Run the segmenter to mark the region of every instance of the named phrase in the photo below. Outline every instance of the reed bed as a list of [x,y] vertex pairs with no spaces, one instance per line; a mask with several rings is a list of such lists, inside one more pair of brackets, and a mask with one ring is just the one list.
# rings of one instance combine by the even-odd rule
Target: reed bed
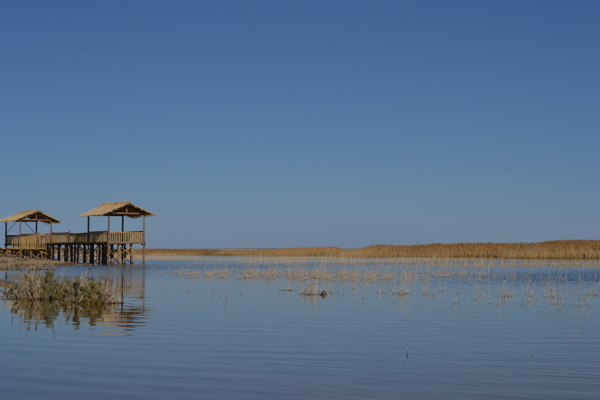
[[[474,303],[490,304],[500,308],[516,303],[533,310],[539,308],[540,302],[549,305],[553,311],[562,311],[567,306],[574,306],[584,311],[597,304],[600,290],[600,276],[595,275],[600,264],[595,260],[512,260],[458,259],[406,259],[402,260],[386,259],[283,257],[204,257],[196,262],[182,266],[176,264],[165,273],[197,279],[232,279],[246,281],[271,281],[279,283],[277,292],[295,292],[302,297],[311,296],[315,299],[331,295],[343,295],[344,291],[350,289],[354,293],[376,290],[380,296],[390,296],[404,300],[414,297],[448,297],[447,288],[463,288]],[[457,297],[453,304],[460,307],[460,301]]]
[[299,281],[316,280],[336,282],[372,283],[379,282],[430,282],[434,280],[449,279],[465,282],[500,281],[515,281],[522,278],[523,270],[533,268],[548,270],[544,279],[558,282],[567,280],[566,269],[584,269],[598,268],[599,264],[594,261],[496,260],[431,259],[426,261],[417,259],[400,261],[391,259],[315,259],[291,257],[265,258],[244,257],[224,259],[219,257],[211,257],[185,267],[173,267],[168,273],[172,275],[187,276],[193,278],[210,278],[272,281],[278,279],[289,281]]
[[[403,295],[410,293],[410,285],[417,283],[421,285],[424,295],[430,291],[429,286],[432,282],[451,281],[457,283],[484,283],[499,282],[504,285],[508,282],[518,282],[525,278],[511,271],[472,270],[452,269],[419,269],[399,268],[395,270],[389,269],[371,269],[347,268],[329,269],[321,267],[273,268],[248,268],[230,269],[223,268],[213,269],[179,268],[168,271],[171,276],[189,277],[195,279],[203,278],[208,279],[233,279],[244,280],[298,282],[328,282],[360,284],[367,284],[386,283],[394,285],[392,293]],[[565,282],[566,276],[550,272],[539,282],[547,287]],[[505,299],[510,297],[508,291],[499,289]]]
[[443,258],[452,259],[461,258],[484,259],[554,260],[600,260],[600,240],[558,240],[533,243],[461,243],[445,244],[439,243],[420,245],[377,245],[354,249],[344,249],[337,247],[317,247],[274,249],[146,249],[147,257],[185,257],[208,256],[263,257],[303,257],[348,258]]
[[35,302],[58,303],[62,305],[75,305],[98,306],[120,303],[120,293],[116,285],[111,284],[108,280],[95,280],[91,279],[87,276],[76,277],[73,279],[58,279],[51,270],[42,275],[38,273],[25,273],[18,282],[10,282],[9,286],[5,289],[4,294],[7,299],[14,300],[21,302]]

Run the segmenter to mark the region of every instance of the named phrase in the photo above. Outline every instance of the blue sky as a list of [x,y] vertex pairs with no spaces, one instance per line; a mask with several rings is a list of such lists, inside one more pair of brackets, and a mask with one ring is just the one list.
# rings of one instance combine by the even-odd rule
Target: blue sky
[[[168,1],[6,1],[0,3],[0,154],[2,169],[0,218],[26,209],[40,209],[63,221],[55,230],[84,231],[86,220],[77,215],[108,201],[130,201],[157,214],[148,221],[148,246],[199,248],[234,247],[368,246],[374,244],[407,244],[441,242],[527,242],[560,239],[598,239],[600,231],[600,2],[590,1]],[[133,221],[125,228],[138,229],[139,221]],[[104,219],[92,223],[103,228]]]

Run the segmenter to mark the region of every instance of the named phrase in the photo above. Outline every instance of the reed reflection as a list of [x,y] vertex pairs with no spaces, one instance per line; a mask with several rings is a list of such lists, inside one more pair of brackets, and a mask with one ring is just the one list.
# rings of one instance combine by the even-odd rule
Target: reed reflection
[[[135,330],[145,325],[148,321],[148,315],[152,310],[145,305],[145,267],[117,266],[115,267],[94,267],[84,272],[92,278],[97,279],[106,279],[113,285],[118,288],[121,298],[121,304],[107,304],[100,306],[67,305],[56,302],[51,303],[7,300],[5,304],[10,310],[11,316],[11,322],[20,324],[27,331],[37,332],[43,328],[55,329],[66,325],[77,331],[85,330],[96,331],[100,334],[107,335],[134,335]],[[65,278],[77,275],[75,272],[66,268],[58,273]],[[13,275],[12,279],[18,279],[17,275]]]

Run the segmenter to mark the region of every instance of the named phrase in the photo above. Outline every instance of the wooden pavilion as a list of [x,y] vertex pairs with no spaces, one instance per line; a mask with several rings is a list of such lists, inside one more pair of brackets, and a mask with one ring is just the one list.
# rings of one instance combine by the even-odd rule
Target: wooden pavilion
[[[28,211],[22,211],[6,218],[0,220],[5,223],[5,237],[3,253],[28,258],[48,258],[47,245],[49,237],[52,235],[52,224],[62,222],[39,210],[30,210]],[[46,223],[50,225],[50,234],[38,233],[38,222]],[[18,234],[9,235],[10,231],[18,224]],[[24,233],[23,230],[24,225],[31,232]],[[13,224],[9,228],[9,223]]]
[[[80,215],[87,218],[87,231],[83,233],[59,232],[52,232],[52,226],[48,234],[37,234],[37,222],[54,223],[61,222],[38,210],[22,212],[1,220],[7,224],[11,222],[19,222],[19,235],[8,235],[8,226],[5,227],[5,245],[4,252],[18,256],[30,258],[40,258],[77,263],[98,264],[122,264],[134,262],[134,245],[142,245],[142,262],[145,263],[145,245],[146,217],[156,215],[129,202],[109,202]],[[107,229],[102,231],[90,231],[90,217],[103,216],[107,217]],[[142,231],[125,231],[125,217],[134,218],[143,218],[143,226]],[[36,231],[31,234],[22,234],[21,224],[36,221]],[[121,231],[116,231],[111,230],[111,217],[121,217]]]
[[[145,239],[146,221],[146,216],[155,216],[155,214],[136,206],[129,202],[107,202],[79,216],[87,217],[87,232],[89,239],[89,253],[92,258],[82,262],[96,263],[100,260],[101,264],[124,263],[128,262],[133,263],[134,259],[134,244],[138,244],[142,245],[142,262],[145,263],[145,249],[146,243]],[[90,231],[90,217],[107,216],[107,231],[93,232]],[[142,231],[137,231],[125,232],[125,217],[143,219],[143,226]],[[121,221],[121,231],[111,231],[111,217],[120,217]]]

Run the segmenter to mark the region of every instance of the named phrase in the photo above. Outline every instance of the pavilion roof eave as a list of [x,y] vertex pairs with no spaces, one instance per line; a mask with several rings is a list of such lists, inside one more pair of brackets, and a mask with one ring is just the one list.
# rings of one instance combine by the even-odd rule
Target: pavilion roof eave
[[132,218],[137,218],[147,216],[155,216],[156,214],[150,212],[129,202],[107,202],[87,212],[79,215],[83,217],[100,216],[126,216]]
[[41,222],[49,224],[56,223],[60,223],[61,221],[39,210],[30,210],[26,211],[22,211],[18,213],[0,220],[0,224],[2,222]]

